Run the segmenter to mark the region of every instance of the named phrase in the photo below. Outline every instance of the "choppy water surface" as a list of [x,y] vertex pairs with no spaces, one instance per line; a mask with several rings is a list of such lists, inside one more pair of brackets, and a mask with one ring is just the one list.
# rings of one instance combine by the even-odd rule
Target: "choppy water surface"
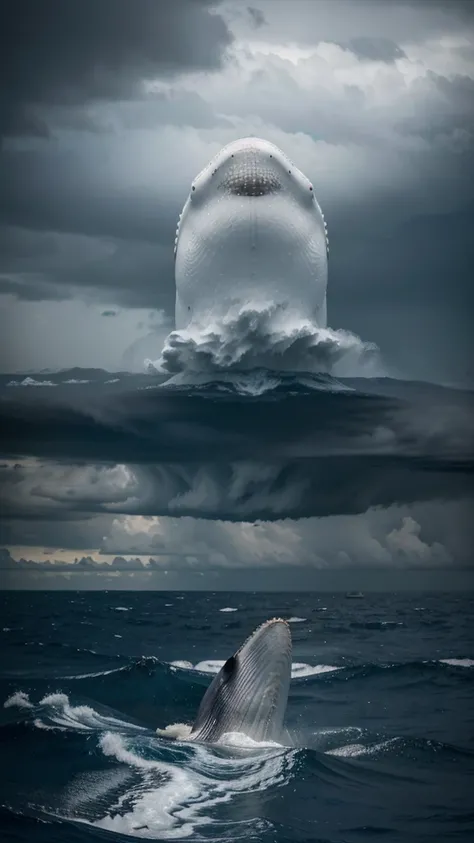
[[[78,841],[131,838],[245,841],[353,843],[366,840],[406,841],[473,840],[472,779],[474,772],[474,648],[472,622],[473,595],[410,594],[370,595],[350,601],[341,594],[259,594],[123,592],[11,592],[2,594],[1,730],[3,779],[1,789],[3,841]],[[209,746],[171,742],[157,736],[155,728],[192,720],[209,678],[257,624],[276,614],[291,620],[294,644],[292,685],[286,718],[292,746]]]

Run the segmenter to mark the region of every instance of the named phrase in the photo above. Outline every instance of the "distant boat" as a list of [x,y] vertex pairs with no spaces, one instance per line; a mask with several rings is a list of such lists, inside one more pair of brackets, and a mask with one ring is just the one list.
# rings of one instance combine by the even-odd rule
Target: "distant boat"
[[353,591],[355,592],[347,592],[345,596],[349,599],[360,599],[364,598],[364,594],[362,592],[358,591],[359,592]]

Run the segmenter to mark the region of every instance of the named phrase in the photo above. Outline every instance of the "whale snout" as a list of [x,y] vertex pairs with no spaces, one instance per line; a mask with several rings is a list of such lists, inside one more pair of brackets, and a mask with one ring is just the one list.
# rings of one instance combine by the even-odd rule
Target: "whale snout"
[[275,193],[282,189],[282,181],[275,168],[270,167],[266,161],[262,160],[262,156],[249,151],[235,159],[232,159],[227,171],[219,183],[219,189],[229,194],[238,196],[257,197]]

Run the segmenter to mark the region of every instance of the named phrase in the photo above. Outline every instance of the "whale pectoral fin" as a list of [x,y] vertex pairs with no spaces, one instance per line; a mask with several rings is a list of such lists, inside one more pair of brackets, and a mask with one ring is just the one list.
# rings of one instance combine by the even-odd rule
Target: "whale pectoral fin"
[[230,690],[229,685],[232,684],[232,679],[236,677],[238,670],[238,654],[234,654],[227,660],[213,680],[202,698],[192,729],[192,734],[206,730],[206,732],[214,726],[218,711],[223,709],[228,703],[228,698]]

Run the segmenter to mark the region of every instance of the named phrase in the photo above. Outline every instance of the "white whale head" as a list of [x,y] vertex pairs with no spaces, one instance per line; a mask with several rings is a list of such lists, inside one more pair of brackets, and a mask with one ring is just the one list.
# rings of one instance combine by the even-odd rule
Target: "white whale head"
[[268,141],[252,137],[234,141],[223,148],[195,179],[179,220],[175,241],[176,329],[185,329],[191,324],[206,326],[212,321],[224,319],[236,307],[253,303],[261,307],[280,307],[310,319],[321,328],[326,327],[326,296],[328,265],[328,245],[326,225],[311,183],[283,152]]
[[275,618],[259,626],[232,657],[228,659],[208,688],[200,704],[192,730],[187,739],[212,742],[218,740],[226,733],[240,732],[257,741],[280,740],[288,698],[291,675],[291,633],[288,625],[283,619]]

